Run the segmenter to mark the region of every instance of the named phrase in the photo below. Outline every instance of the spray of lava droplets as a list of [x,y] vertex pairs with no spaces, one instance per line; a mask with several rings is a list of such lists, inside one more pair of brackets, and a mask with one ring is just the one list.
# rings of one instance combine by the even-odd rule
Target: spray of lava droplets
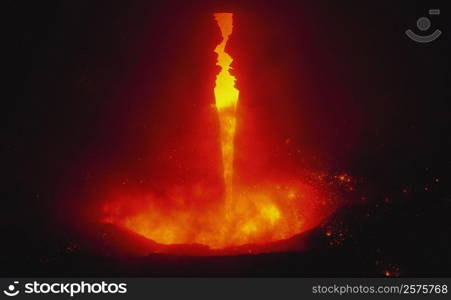
[[234,141],[236,130],[236,109],[240,92],[235,86],[236,79],[230,72],[233,59],[226,51],[226,45],[233,31],[233,13],[215,13],[214,17],[220,29],[222,39],[215,49],[217,56],[217,64],[220,68],[214,89],[215,103],[220,129],[219,138],[223,167],[223,175],[224,193],[223,197],[215,197],[218,187],[201,185],[183,187],[175,189],[168,185],[166,196],[150,194],[143,195],[139,201],[130,196],[117,196],[103,204],[104,221],[125,227],[160,244],[168,245],[175,244],[202,244],[214,249],[228,248],[248,244],[262,244],[288,238],[314,227],[326,216],[335,210],[324,193],[312,185],[289,177],[271,179],[265,173],[266,178],[256,178],[255,184],[247,185],[237,183],[234,179]]

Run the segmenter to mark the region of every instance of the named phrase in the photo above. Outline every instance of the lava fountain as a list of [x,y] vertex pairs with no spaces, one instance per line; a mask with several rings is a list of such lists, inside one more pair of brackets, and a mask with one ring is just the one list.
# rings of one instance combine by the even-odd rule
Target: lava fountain
[[228,40],[233,31],[233,15],[230,13],[217,13],[214,15],[222,35],[222,40],[215,50],[218,56],[217,60],[217,64],[221,69],[216,79],[216,85],[214,89],[215,99],[215,103],[217,110],[219,119],[221,147],[223,164],[223,176],[225,188],[226,215],[230,216],[231,201],[233,201],[233,173],[234,151],[234,140],[236,129],[236,108],[239,96],[239,92],[235,86],[236,78],[230,74],[231,64],[233,60],[231,56],[224,51]]
[[283,178],[256,178],[255,184],[245,184],[237,181],[234,175],[234,141],[237,128],[237,109],[239,92],[235,85],[236,79],[230,72],[233,59],[226,51],[226,46],[233,31],[233,13],[215,13],[214,17],[221,32],[222,40],[214,50],[217,55],[217,65],[221,68],[217,75],[214,89],[215,105],[219,123],[219,133],[218,142],[220,146],[223,168],[222,175],[223,187],[211,186],[203,184],[187,185],[182,187],[166,186],[166,193],[149,192],[138,197],[129,195],[117,195],[112,199],[106,200],[102,208],[102,221],[115,224],[126,228],[160,244],[166,245],[181,244],[201,244],[213,249],[231,248],[249,244],[263,244],[288,238],[312,228],[335,209],[329,193],[325,191],[324,186],[307,178],[300,179],[288,175]]

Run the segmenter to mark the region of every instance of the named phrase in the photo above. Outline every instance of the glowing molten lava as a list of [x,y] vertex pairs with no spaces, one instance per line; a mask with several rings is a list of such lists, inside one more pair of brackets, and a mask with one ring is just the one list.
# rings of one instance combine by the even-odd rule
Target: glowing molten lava
[[222,34],[222,42],[216,47],[215,51],[218,55],[217,64],[221,69],[216,79],[216,85],[214,90],[216,102],[216,107],[218,112],[220,125],[221,145],[223,164],[224,181],[226,190],[226,201],[229,201],[232,193],[233,179],[234,138],[236,129],[236,108],[238,100],[239,92],[235,87],[236,78],[229,73],[230,67],[233,60],[231,56],[224,51],[228,40],[233,30],[233,14],[229,13],[216,13],[214,15]]
[[293,179],[286,176],[282,178],[268,175],[255,179],[253,184],[246,184],[239,182],[234,177],[234,143],[237,120],[236,111],[239,93],[235,85],[236,79],[230,72],[233,59],[226,51],[226,46],[233,29],[233,13],[216,13],[214,16],[223,38],[215,50],[217,57],[217,64],[220,68],[214,90],[215,104],[219,122],[219,134],[218,141],[220,145],[223,168],[223,187],[203,182],[181,185],[169,184],[157,191],[135,194],[114,193],[113,198],[104,203],[102,220],[125,227],[160,244],[202,244],[214,249],[220,249],[248,244],[262,244],[292,237],[315,226],[334,209],[326,195],[311,183],[307,184],[297,179]]

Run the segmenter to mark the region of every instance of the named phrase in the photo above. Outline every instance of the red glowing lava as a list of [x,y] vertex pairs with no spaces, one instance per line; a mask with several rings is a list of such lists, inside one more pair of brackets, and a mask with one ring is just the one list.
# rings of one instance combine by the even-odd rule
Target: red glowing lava
[[326,216],[332,212],[334,208],[328,201],[328,197],[324,190],[288,176],[281,178],[274,178],[264,174],[254,180],[255,184],[249,185],[238,182],[234,169],[235,133],[240,130],[237,126],[237,107],[239,103],[239,92],[235,85],[236,79],[230,72],[233,59],[226,51],[226,45],[234,30],[232,13],[216,13],[214,17],[220,29],[222,40],[214,51],[217,55],[217,64],[220,68],[214,90],[216,112],[219,125],[219,132],[217,140],[221,153],[217,153],[222,159],[222,180],[220,185],[200,183],[196,184],[176,185],[167,184],[163,193],[151,192],[137,196],[117,195],[103,204],[103,221],[119,225],[158,243],[167,245],[178,244],[200,244],[215,249],[220,249],[248,244],[263,244],[289,238],[314,227]]

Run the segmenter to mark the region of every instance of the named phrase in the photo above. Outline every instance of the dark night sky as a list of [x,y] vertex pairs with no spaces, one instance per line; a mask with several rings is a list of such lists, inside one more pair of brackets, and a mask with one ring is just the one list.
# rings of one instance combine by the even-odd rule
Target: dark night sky
[[[434,262],[417,270],[408,259],[405,268],[413,274],[432,272],[449,272],[450,257],[443,254],[451,245],[449,226],[451,152],[450,70],[449,13],[442,9],[442,15],[432,18],[432,28],[444,29],[443,36],[430,45],[414,44],[403,33],[431,8],[442,8],[444,1],[355,1],[199,1],[192,3],[185,1],[4,1],[1,5],[7,16],[3,46],[7,51],[2,69],[7,78],[3,90],[4,132],[2,136],[3,199],[0,220],[3,232],[12,240],[10,254],[26,244],[19,236],[41,236],[43,232],[59,235],[56,224],[66,226],[76,222],[98,202],[91,197],[107,183],[140,178],[155,182],[174,176],[175,171],[160,156],[159,148],[181,150],[185,144],[179,140],[180,132],[196,132],[202,125],[196,115],[209,105],[215,72],[213,47],[218,42],[211,12],[223,10],[234,11],[236,30],[230,44],[243,106],[262,122],[260,130],[267,132],[266,146],[275,151],[264,154],[264,160],[280,160],[280,167],[305,166],[326,169],[331,172],[346,172],[364,181],[370,207],[385,197],[401,198],[387,213],[374,210],[376,217],[366,223],[362,239],[356,242],[363,251],[394,241],[384,235],[388,230],[408,235],[408,245],[418,245],[412,256],[428,258],[433,252],[447,261]],[[299,158],[279,159],[287,149],[278,146],[289,136],[295,148],[300,148],[307,163]],[[398,241],[393,243],[402,250],[389,252],[388,257],[399,257],[407,251]],[[28,249],[38,248],[36,240],[30,238]],[[401,197],[403,188],[411,193],[407,200]],[[197,147],[184,155],[200,155]],[[397,220],[404,222],[398,229],[393,227]]]

